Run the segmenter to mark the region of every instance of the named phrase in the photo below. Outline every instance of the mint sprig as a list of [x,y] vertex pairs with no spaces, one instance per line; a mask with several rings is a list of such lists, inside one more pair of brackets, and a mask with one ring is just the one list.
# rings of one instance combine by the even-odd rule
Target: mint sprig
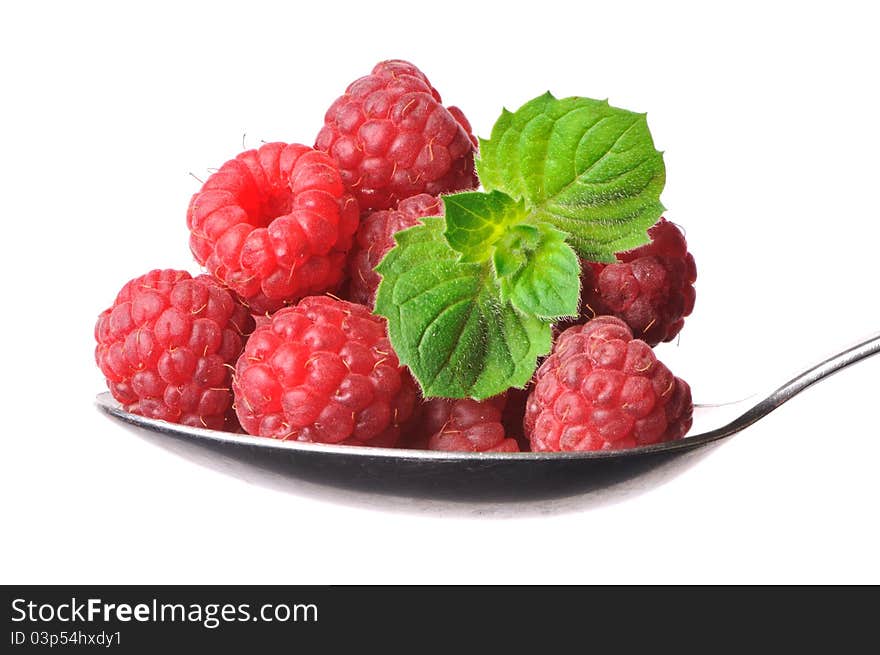
[[535,316],[521,312],[501,297],[501,290],[490,261],[465,262],[458,251],[451,248],[444,235],[446,224],[442,217],[423,218],[423,224],[395,234],[397,245],[385,256],[376,269],[383,277],[377,293],[375,311],[388,319],[389,336],[400,361],[411,369],[426,396],[486,398],[503,392],[512,386],[523,387],[535,370],[537,357],[549,351],[551,341],[550,324]]
[[615,253],[647,242],[647,228],[654,224],[664,209],[658,198],[665,182],[663,158],[654,146],[644,115],[609,106],[608,102],[575,97],[558,100],[548,93],[528,102],[515,112],[504,111],[494,127],[490,139],[481,141],[477,167],[485,192],[468,192],[444,196],[445,217],[432,217],[394,237],[397,243],[376,269],[383,277],[377,293],[375,312],[387,318],[390,339],[401,362],[410,368],[426,396],[487,398],[529,382],[539,358],[551,349],[551,324],[561,318],[576,315],[580,293],[580,257],[593,261],[613,261]]
[[481,261],[492,256],[495,246],[510,228],[523,222],[527,215],[524,203],[516,200],[504,193],[496,191],[491,193],[467,192],[444,196],[443,201],[445,209],[446,226],[445,236],[450,246],[462,254],[463,261]]
[[[580,292],[580,262],[575,252],[566,242],[566,234],[546,224],[536,226],[524,224],[512,229],[509,234],[514,245],[510,248],[498,249],[494,260],[496,273],[500,280],[502,297],[523,313],[534,315],[546,321],[577,315]],[[505,265],[499,265],[499,255],[505,259]]]
[[461,254],[459,261],[476,263],[491,261],[494,280],[498,282],[501,300],[509,302],[518,310],[548,321],[577,314],[579,295],[579,262],[576,254],[565,241],[567,235],[547,224],[530,222],[524,203],[498,191],[488,193],[472,192],[456,194],[444,197],[446,228],[445,237],[449,245]]

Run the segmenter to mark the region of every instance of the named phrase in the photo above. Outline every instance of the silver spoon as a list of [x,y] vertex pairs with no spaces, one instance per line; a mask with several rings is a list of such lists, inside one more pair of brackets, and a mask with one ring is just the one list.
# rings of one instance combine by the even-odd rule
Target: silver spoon
[[246,461],[261,468],[322,483],[386,493],[441,497],[477,497],[503,500],[527,497],[531,498],[588,491],[634,477],[676,456],[733,435],[759,420],[808,387],[853,364],[880,352],[880,334],[876,334],[826,359],[794,377],[763,398],[751,397],[735,403],[695,406],[695,426],[716,426],[676,441],[617,451],[538,453],[490,453],[446,452],[320,444],[278,440],[190,427],[147,418],[124,411],[108,392],[98,394],[96,401],[98,407],[110,415],[140,428],[196,443],[205,448]]

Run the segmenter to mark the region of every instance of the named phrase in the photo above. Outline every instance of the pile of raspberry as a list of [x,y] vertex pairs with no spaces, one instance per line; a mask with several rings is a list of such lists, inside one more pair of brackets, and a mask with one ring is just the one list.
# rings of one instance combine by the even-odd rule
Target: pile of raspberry
[[221,165],[192,197],[186,213],[190,250],[205,273],[194,277],[185,271],[156,269],[127,282],[97,320],[95,358],[112,395],[126,410],[150,418],[214,430],[237,431],[265,438],[363,446],[480,452],[591,450],[627,448],[681,438],[691,426],[692,405],[689,387],[658,361],[651,347],[676,337],[694,306],[695,265],[681,230],[663,218],[649,232],[649,244],[617,256],[617,263],[583,262],[580,317],[556,326],[554,347],[525,389],[513,389],[488,400],[422,398],[417,383],[392,349],[384,320],[372,312],[380,277],[373,269],[394,245],[394,233],[444,212],[441,195],[478,187],[474,164],[477,142],[462,111],[447,105],[422,71],[406,61],[394,60],[378,63],[369,74],[352,82],[330,106],[313,146],[275,141],[241,153]]

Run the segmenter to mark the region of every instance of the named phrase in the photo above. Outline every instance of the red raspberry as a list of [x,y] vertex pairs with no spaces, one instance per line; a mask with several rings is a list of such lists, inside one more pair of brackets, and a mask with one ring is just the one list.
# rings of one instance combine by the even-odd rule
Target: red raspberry
[[187,215],[187,223],[191,232],[190,247],[197,260],[214,276],[241,296],[256,314],[272,311],[307,295],[335,290],[343,279],[346,256],[358,223],[359,211],[354,197],[344,190],[338,167],[326,154],[298,144],[268,143],[255,150],[246,151],[226,163],[206,181],[201,190],[192,197]]
[[419,218],[443,215],[442,203],[436,197],[425,194],[420,194],[400,201],[396,210],[382,210],[374,212],[363,219],[356,234],[355,243],[349,259],[349,267],[350,279],[348,297],[351,301],[374,307],[375,294],[381,278],[374,270],[386,253],[394,247],[394,234],[399,231],[420,224]]
[[383,446],[393,446],[399,438],[400,427],[412,414],[417,392],[415,384],[405,369],[401,367],[387,337],[384,321],[362,306],[324,296],[303,298],[297,305],[282,309],[272,315],[271,321],[255,330],[237,364],[233,383],[236,411],[244,430],[253,435],[312,442]]
[[95,357],[112,394],[128,411],[149,417],[192,426],[216,429],[235,429],[235,423],[227,420],[232,401],[230,385],[231,367],[242,353],[244,336],[253,329],[253,320],[245,307],[208,275],[192,278],[186,271],[154,270],[127,283],[118,294],[112,306],[100,314],[95,327],[96,346]]
[[663,341],[671,341],[682,329],[685,319],[693,310],[695,298],[694,284],[697,274],[694,258],[688,251],[685,237],[675,225],[663,218],[648,231],[651,242],[639,248],[616,254],[620,263],[604,264],[584,262],[582,268],[582,306],[588,314],[587,319],[597,315],[613,315],[625,321],[636,335],[653,347]]
[[581,325],[568,328],[557,339],[552,353],[536,372],[534,389],[527,402],[524,424],[533,451],[573,451],[622,449],[681,438],[691,426],[693,408],[689,386],[682,380],[673,376],[644,341],[634,339],[628,326],[617,317],[601,316]]
[[330,153],[339,164],[345,185],[356,195],[362,211],[387,209],[395,206],[399,200],[421,193],[434,195],[477,187],[478,182],[474,170],[474,154],[477,142],[465,117],[457,107],[445,108],[438,93],[419,69],[406,61],[392,60],[377,64],[370,75],[357,79],[331,106],[325,116],[325,123],[316,140],[316,148]]
[[493,452],[519,452],[519,447],[515,439],[507,438],[502,423],[502,413],[506,404],[506,397],[502,395],[482,401],[467,399],[452,400],[441,398],[430,399],[424,402],[421,408],[417,428],[420,433],[427,436],[427,442],[419,445],[430,450],[449,451]]

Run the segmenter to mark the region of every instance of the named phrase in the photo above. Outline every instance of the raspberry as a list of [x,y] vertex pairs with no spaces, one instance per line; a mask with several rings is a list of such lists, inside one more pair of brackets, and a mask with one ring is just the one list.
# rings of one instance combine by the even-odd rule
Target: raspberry
[[406,370],[400,366],[387,338],[384,321],[362,306],[324,296],[303,298],[297,305],[276,311],[268,322],[255,330],[237,363],[233,384],[236,411],[243,428],[252,435],[312,442],[383,446],[393,446],[399,438],[400,427],[412,414],[417,392],[415,384]]
[[307,295],[335,290],[343,280],[346,257],[359,219],[359,210],[353,196],[344,190],[338,166],[325,154],[300,144],[266,143],[258,149],[244,152],[226,163],[206,181],[201,190],[192,197],[187,214],[191,249],[196,258],[214,276],[241,296],[256,314],[270,312]]
[[477,143],[467,119],[457,107],[443,107],[440,96],[420,70],[406,61],[391,60],[377,64],[370,75],[357,79],[331,106],[325,116],[325,123],[316,140],[316,148],[330,153],[339,164],[345,185],[356,195],[362,211],[389,209],[401,200],[423,192],[433,195],[477,187],[478,182],[474,170],[474,154]]
[[568,328],[557,339],[552,353],[536,372],[534,389],[528,398],[524,424],[533,451],[574,451],[623,449],[682,438],[691,425],[693,408],[690,389],[686,382],[673,376],[664,364],[658,361],[648,343],[634,338],[627,324],[615,317],[601,316],[581,325]]
[[695,298],[694,284],[697,274],[694,258],[688,251],[685,237],[675,225],[663,218],[648,231],[651,242],[638,248],[617,254],[618,263],[610,264],[582,263],[582,306],[592,315],[613,315],[625,321],[636,335],[653,347],[663,341],[671,341],[682,329],[685,319],[693,310]]
[[186,271],[154,270],[125,284],[110,307],[99,315],[95,329],[96,346],[95,357],[113,397],[128,411],[149,417],[192,426],[216,429],[235,429],[234,417],[229,416],[232,399],[230,384],[231,367],[242,353],[244,336],[253,328],[253,321],[246,308],[209,276],[203,275],[193,279]]
[[396,210],[382,210],[374,212],[363,219],[356,234],[355,243],[349,258],[349,266],[350,280],[348,294],[349,300],[373,307],[376,290],[381,279],[374,269],[388,251],[394,247],[394,234],[399,231],[419,224],[419,218],[442,215],[443,209],[441,202],[435,197],[425,194],[420,194],[400,201]]
[[407,446],[440,451],[500,452],[519,452],[519,447],[516,440],[506,437],[502,419],[502,413],[506,404],[506,397],[502,395],[482,401],[477,401],[470,399],[455,399],[435,398],[424,401],[419,409],[413,432],[419,431]]

